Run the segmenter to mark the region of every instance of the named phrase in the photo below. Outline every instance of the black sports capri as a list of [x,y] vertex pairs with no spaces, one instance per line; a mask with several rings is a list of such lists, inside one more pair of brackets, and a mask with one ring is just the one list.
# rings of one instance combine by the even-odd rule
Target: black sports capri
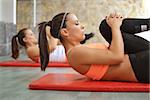
[[[150,28],[150,19],[143,19],[131,18],[127,18],[125,19],[124,19],[120,28],[120,30],[121,30],[124,43],[124,48],[125,54],[128,54],[133,70],[138,81],[142,83],[150,83],[149,70],[150,66],[149,62],[150,52],[150,42],[141,37],[135,35],[135,34],[140,32],[149,30]],[[111,43],[112,37],[111,29],[107,23],[106,24],[106,20],[103,20],[100,24],[99,28],[100,32],[105,39],[108,43]],[[140,27],[143,25],[146,26],[144,30]]]

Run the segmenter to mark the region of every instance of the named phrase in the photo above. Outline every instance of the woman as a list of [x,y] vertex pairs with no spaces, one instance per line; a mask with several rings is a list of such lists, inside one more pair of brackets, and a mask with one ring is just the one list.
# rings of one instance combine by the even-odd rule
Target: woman
[[[27,28],[24,28],[20,30],[17,35],[13,36],[12,41],[12,57],[15,59],[17,59],[19,55],[19,47],[18,43],[23,46],[25,47],[25,52],[26,50],[27,55],[32,61],[39,62],[39,51],[38,42],[37,38],[36,38],[34,33],[32,32],[33,31]],[[57,42],[58,44],[58,39],[55,39],[48,34],[47,35],[48,39],[49,37],[49,46],[50,44],[49,48],[49,52],[52,52],[55,48],[56,50]],[[18,38],[18,42],[17,40]]]
[[[17,59],[19,55],[19,50],[18,43],[23,46],[24,46],[27,54],[30,59],[35,62],[39,62],[39,49],[38,42],[37,38],[36,38],[34,33],[32,32],[33,31],[27,28],[24,28],[20,30],[17,35],[13,36],[12,41],[12,57],[15,59]],[[50,62],[66,62],[66,58],[64,48],[60,43],[58,39],[57,38],[53,38],[50,33],[50,31],[49,33],[50,28],[48,25],[46,28],[46,36],[48,40],[48,53],[52,53],[51,54],[50,56],[49,54]],[[80,43],[85,43],[88,39],[94,36],[94,34],[92,33],[88,34],[86,34],[86,39]],[[39,26],[45,24],[45,22],[43,22],[39,24]],[[18,42],[17,40],[18,38]],[[40,27],[39,28],[40,30]]]
[[[149,83],[149,42],[141,38],[137,38],[140,40],[138,41],[144,42],[142,46],[144,46],[144,49],[142,49],[136,50],[136,46],[131,42],[129,45],[129,49],[128,51],[128,36],[127,38],[122,34],[120,29],[124,24],[122,25],[123,18],[121,15],[114,13],[116,14],[111,14],[108,16],[106,18],[107,25],[103,24],[106,28],[110,28],[110,33],[108,29],[108,33],[104,33],[105,31],[102,33],[111,36],[110,38],[106,39],[107,40],[111,39],[110,45],[108,47],[103,44],[93,44],[81,45],[80,42],[81,41],[85,39],[84,32],[85,28],[84,27],[78,20],[78,19],[74,14],[70,13],[61,13],[52,18],[54,19],[52,19],[49,23],[50,28],[51,27],[50,31],[52,36],[59,39],[65,48],[67,59],[69,63],[72,67],[74,69],[81,74],[86,76],[94,80],[102,80],[121,81],[125,81],[138,82]],[[40,54],[41,66],[41,70],[45,70],[47,66],[48,60],[47,45],[47,41],[43,33],[45,33],[44,29],[45,29],[46,25],[45,24],[40,32],[39,38]],[[135,36],[132,34],[131,38],[129,36],[129,41],[133,37]],[[123,39],[127,39],[127,40],[124,40],[126,44],[124,44]],[[138,56],[142,54],[142,57]]]

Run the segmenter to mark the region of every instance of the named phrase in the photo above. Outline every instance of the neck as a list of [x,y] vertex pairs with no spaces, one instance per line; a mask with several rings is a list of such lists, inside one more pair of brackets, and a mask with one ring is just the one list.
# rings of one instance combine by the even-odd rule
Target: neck
[[33,47],[31,46],[36,46],[38,44],[32,43],[26,43],[26,48]]
[[80,45],[80,42],[75,42],[67,41],[63,41],[62,43],[65,48],[65,52],[66,52],[70,49],[78,45]]

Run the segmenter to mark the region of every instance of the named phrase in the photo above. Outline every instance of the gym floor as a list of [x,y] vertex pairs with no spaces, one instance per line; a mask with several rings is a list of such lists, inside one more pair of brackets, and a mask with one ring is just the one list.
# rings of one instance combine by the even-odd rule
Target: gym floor
[[[41,73],[40,68],[22,67],[0,67],[0,100],[149,100],[150,93],[139,92],[90,92],[72,91],[62,91],[38,90],[30,90],[28,89],[28,85],[31,81],[39,78],[44,75],[48,73],[76,73],[73,69],[69,68],[49,68],[45,71],[47,72],[42,72]],[[2,61],[10,59],[10,57],[0,57],[0,61]],[[24,59],[24,57],[21,58]]]

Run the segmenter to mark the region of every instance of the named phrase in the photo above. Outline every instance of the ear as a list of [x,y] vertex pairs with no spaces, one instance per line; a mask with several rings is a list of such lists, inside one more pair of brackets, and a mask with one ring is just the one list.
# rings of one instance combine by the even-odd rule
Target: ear
[[24,36],[23,41],[26,42],[27,42],[27,40]]
[[62,30],[61,28],[60,34],[65,37],[68,37],[69,35],[69,33],[67,29],[63,28]]

